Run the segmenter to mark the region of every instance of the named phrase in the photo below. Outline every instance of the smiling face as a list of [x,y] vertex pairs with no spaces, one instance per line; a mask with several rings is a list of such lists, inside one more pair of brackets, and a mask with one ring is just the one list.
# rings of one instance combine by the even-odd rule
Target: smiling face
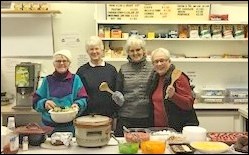
[[70,61],[64,56],[59,54],[55,56],[54,55],[54,60],[53,64],[55,68],[55,70],[59,73],[65,73],[68,69],[70,65]]
[[89,47],[87,52],[91,60],[91,61],[96,62],[98,62],[102,59],[103,55],[103,50],[97,45],[93,45],[89,46]]
[[145,53],[145,52],[141,46],[137,44],[132,44],[129,49],[128,51],[128,55],[134,62],[138,62],[144,57]]
[[154,67],[154,69],[160,76],[165,74],[170,67],[171,63],[171,62],[168,56],[162,51],[157,51],[153,54],[152,58],[152,62]]

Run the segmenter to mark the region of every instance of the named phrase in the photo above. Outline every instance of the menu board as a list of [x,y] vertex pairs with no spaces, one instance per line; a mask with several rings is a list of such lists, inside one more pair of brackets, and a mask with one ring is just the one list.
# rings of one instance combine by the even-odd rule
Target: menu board
[[109,20],[166,20],[168,21],[183,20],[200,21],[209,20],[210,8],[210,4],[106,4],[106,19]]

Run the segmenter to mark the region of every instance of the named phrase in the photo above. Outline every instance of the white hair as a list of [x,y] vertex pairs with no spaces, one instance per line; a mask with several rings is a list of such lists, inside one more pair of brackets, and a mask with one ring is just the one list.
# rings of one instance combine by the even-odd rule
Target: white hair
[[153,50],[151,54],[151,60],[152,60],[154,55],[158,52],[160,52],[164,53],[166,59],[170,59],[170,53],[167,49],[163,48],[158,48],[154,50]]
[[91,46],[99,46],[101,50],[104,50],[104,47],[103,42],[100,37],[96,36],[92,36],[88,39],[90,40],[87,40],[85,47],[87,51],[88,51]]
[[144,40],[141,36],[137,35],[131,35],[127,40],[126,44],[125,45],[125,50],[128,54],[128,50],[129,51],[131,46],[134,45],[141,46],[141,47],[145,52],[145,46],[146,44]]

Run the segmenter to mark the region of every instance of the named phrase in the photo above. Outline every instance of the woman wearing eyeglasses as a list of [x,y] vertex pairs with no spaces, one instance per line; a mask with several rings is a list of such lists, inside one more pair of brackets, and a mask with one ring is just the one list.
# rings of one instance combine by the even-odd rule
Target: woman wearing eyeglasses
[[151,107],[151,117],[154,123],[153,123],[155,127],[170,127],[175,129],[176,131],[181,132],[183,127],[187,125],[196,125],[194,126],[200,125],[196,115],[194,108],[193,109],[194,100],[188,76],[182,72],[178,79],[174,82],[173,86],[170,85],[171,81],[171,75],[175,67],[171,62],[170,58],[170,54],[168,50],[163,48],[159,48],[151,52],[151,59],[154,69],[150,77],[148,84],[148,96],[150,97]]
[[86,109],[87,103],[87,94],[84,86],[81,80],[77,74],[73,74],[69,71],[69,67],[71,63],[71,52],[68,50],[61,50],[53,54],[53,63],[55,70],[52,74],[45,77],[41,85],[34,94],[33,99],[33,108],[42,114],[42,122],[44,125],[54,127],[54,132],[61,131],[68,132],[72,132],[74,135],[74,129],[73,122],[61,123],[57,123],[52,120],[49,112],[48,111],[57,107],[69,107],[76,108],[78,111],[77,117]]
[[[127,60],[128,58],[128,63],[122,65],[119,71],[119,75],[117,81],[117,90],[123,93],[124,98],[124,102],[120,106],[118,113],[117,128],[116,126],[115,135],[118,136],[123,136],[123,126],[130,128],[143,128],[150,127],[151,123],[149,120],[149,99],[146,93],[146,88],[149,76],[152,70],[152,64],[146,60],[146,55],[145,42],[143,38],[137,35],[133,35],[127,39],[127,43],[126,41],[125,49],[128,55]],[[120,97],[114,95],[113,97],[115,101]]]

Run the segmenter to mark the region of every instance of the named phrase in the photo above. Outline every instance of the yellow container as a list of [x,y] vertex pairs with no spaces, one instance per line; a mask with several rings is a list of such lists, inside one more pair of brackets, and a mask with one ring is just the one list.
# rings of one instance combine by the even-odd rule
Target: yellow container
[[163,154],[165,151],[166,147],[166,143],[165,141],[157,140],[152,140],[154,141],[150,140],[152,141],[147,141],[141,142],[140,146],[142,151],[142,153],[147,154]]
[[148,32],[148,38],[150,39],[154,39],[155,37],[155,32]]

